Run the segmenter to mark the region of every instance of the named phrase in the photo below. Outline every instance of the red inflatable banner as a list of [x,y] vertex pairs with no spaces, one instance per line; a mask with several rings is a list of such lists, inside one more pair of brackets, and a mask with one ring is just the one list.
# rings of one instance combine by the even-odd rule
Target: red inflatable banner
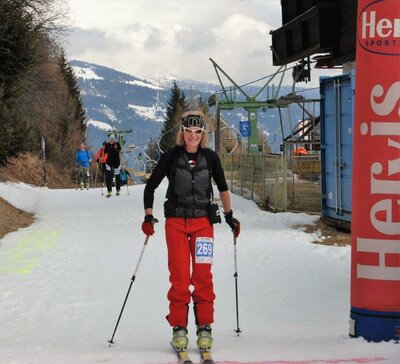
[[363,337],[375,341],[400,339],[400,0],[358,0],[356,63],[355,106],[352,193],[352,221],[351,320],[350,335]]

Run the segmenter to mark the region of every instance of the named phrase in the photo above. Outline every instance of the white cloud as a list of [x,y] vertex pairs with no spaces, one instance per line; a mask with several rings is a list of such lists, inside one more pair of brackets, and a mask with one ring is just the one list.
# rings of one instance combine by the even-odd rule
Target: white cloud
[[274,73],[278,68],[272,66],[272,57],[270,49],[271,37],[268,31],[281,27],[281,13],[280,0],[205,0],[201,1],[187,0],[134,0],[69,0],[71,9],[71,18],[75,27],[69,36],[65,46],[68,58],[86,61],[110,67],[143,78],[157,78],[172,74],[180,78],[219,83],[209,57],[213,58],[235,81],[240,83],[249,82]]

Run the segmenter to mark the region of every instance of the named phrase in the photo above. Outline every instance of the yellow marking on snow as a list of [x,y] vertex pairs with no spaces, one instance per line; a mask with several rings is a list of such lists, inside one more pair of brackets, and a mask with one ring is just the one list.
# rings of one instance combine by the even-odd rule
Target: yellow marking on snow
[[0,247],[0,272],[20,274],[29,274],[37,265],[40,261],[43,253],[51,249],[55,244],[59,234],[55,231],[39,231],[25,232],[24,234],[17,243],[4,247]]

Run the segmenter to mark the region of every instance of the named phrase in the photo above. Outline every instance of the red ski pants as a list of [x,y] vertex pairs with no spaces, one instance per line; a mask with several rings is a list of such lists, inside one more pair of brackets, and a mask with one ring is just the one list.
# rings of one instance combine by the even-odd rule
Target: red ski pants
[[[193,218],[187,218],[173,217],[166,219],[165,229],[166,233],[166,239],[168,250],[168,265],[170,276],[171,287],[167,296],[170,303],[167,319],[171,326],[178,326],[187,327],[189,303],[193,298],[195,317],[197,325],[204,325],[213,323],[214,319],[214,302],[215,296],[213,288],[213,277],[211,271],[211,264],[213,245],[213,227],[210,223],[207,217]],[[197,260],[196,257],[196,240],[197,242]],[[193,293],[191,290],[190,284],[193,286]],[[206,253],[202,255],[202,251]]]

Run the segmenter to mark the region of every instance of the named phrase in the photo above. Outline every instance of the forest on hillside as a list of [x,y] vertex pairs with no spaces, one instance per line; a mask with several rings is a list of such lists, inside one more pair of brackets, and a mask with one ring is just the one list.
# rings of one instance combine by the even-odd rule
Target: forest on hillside
[[45,150],[47,160],[61,168],[74,168],[74,152],[81,141],[85,141],[85,113],[76,79],[62,47],[62,38],[68,27],[68,11],[63,0],[0,0],[0,123],[1,127],[0,140],[0,167],[5,167],[14,159],[28,154],[41,156],[42,150],[41,140],[45,140]]

